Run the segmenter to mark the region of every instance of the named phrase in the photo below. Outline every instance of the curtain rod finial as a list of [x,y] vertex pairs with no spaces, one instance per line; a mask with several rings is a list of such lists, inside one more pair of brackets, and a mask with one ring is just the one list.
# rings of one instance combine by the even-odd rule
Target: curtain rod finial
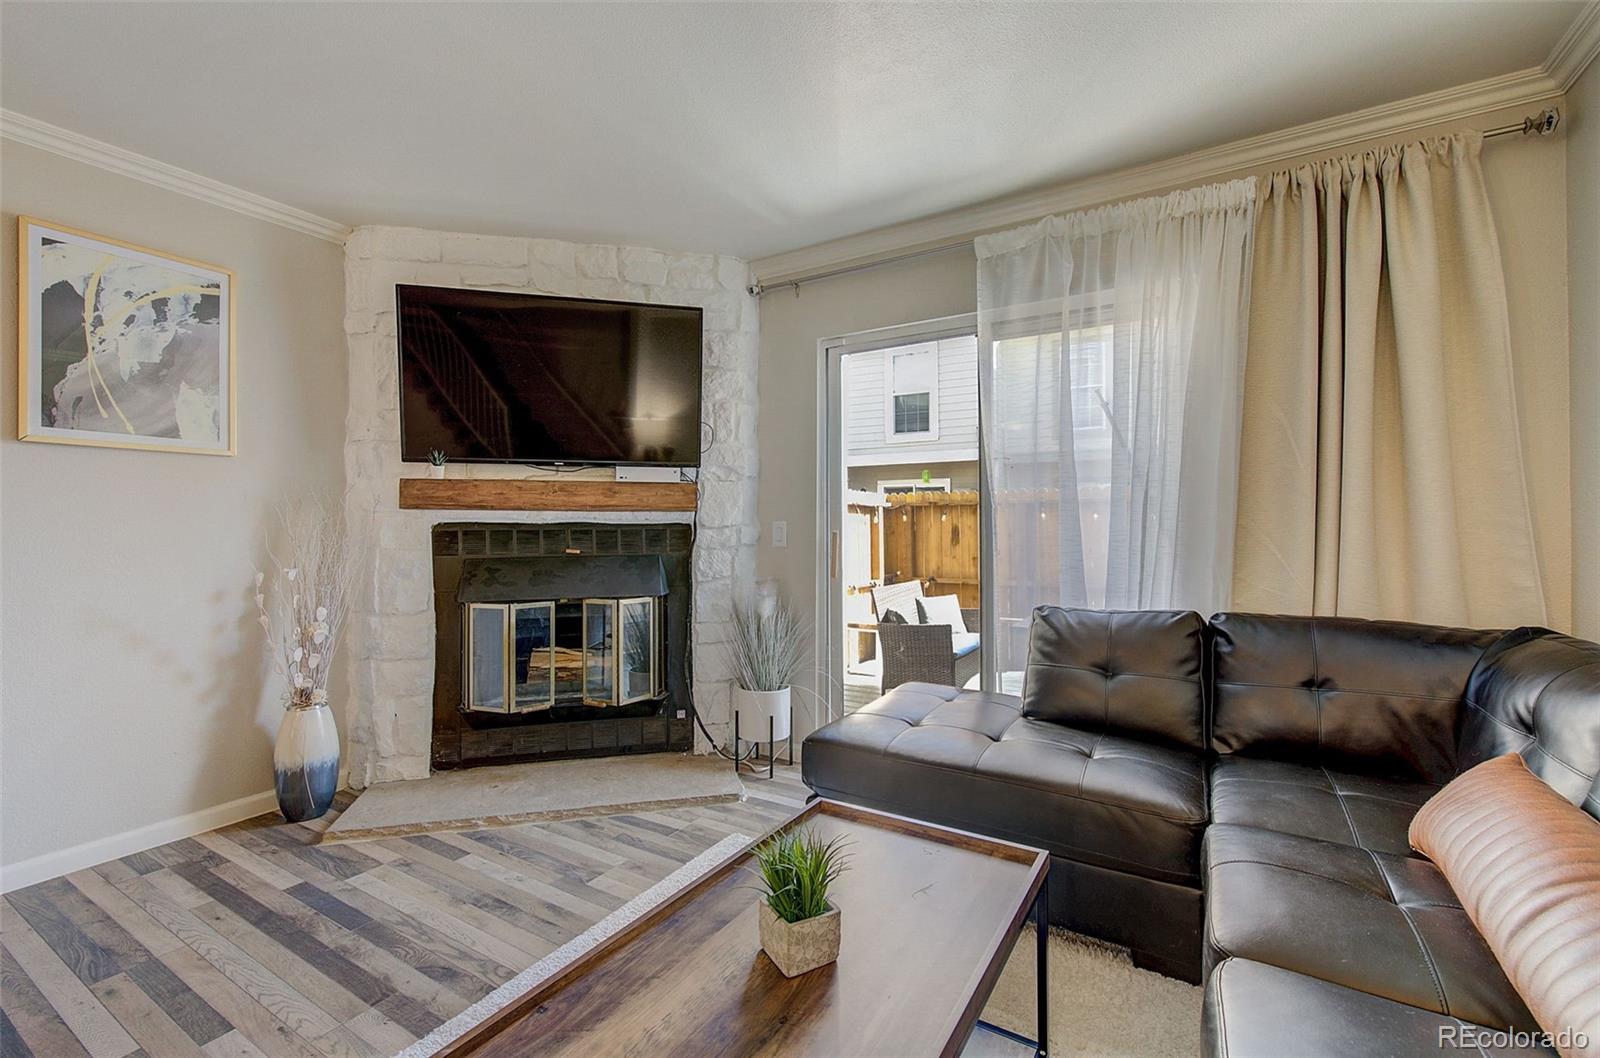
[[1559,109],[1552,107],[1544,110],[1537,115],[1524,120],[1524,134],[1533,133],[1542,136],[1551,134],[1559,127],[1561,116]]

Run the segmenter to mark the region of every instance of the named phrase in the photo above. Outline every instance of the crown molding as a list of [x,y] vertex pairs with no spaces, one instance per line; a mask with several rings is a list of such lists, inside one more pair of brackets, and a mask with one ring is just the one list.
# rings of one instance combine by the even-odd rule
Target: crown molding
[[1545,70],[1564,92],[1568,91],[1585,70],[1600,54],[1600,0],[1591,0],[1553,48],[1544,65]]
[[37,148],[218,206],[307,235],[342,244],[350,229],[343,224],[201,175],[7,109],[0,109],[0,138]]
[[[756,284],[772,287],[816,271],[869,265],[903,254],[957,245],[986,233],[1060,213],[1173,187],[1213,180],[1245,170],[1262,168],[1307,154],[1339,149],[1363,141],[1401,135],[1431,126],[1552,99],[1562,94],[1562,85],[1540,66],[1220,145],[1173,158],[1077,180],[1038,191],[1027,192],[758,259],[750,263]],[[1599,0],[1582,18],[1600,8]]]

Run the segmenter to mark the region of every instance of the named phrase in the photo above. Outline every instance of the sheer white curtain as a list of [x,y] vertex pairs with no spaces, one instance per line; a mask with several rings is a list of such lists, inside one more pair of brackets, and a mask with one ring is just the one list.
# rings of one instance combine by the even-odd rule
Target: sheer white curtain
[[1240,418],[1255,188],[1251,179],[1059,216],[977,240],[981,404],[988,486],[986,505],[993,529],[995,605],[986,652],[1002,674],[1022,669],[1031,608],[1044,603],[1110,608],[1193,608],[1207,613],[1227,606],[1231,582]]

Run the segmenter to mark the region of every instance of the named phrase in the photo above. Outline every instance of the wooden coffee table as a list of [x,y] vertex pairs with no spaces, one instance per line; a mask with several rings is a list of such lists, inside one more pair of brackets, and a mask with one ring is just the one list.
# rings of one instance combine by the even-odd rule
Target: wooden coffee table
[[[842,911],[842,947],[838,962],[792,979],[785,978],[759,949],[754,878],[746,869],[749,849],[732,856],[699,881],[489,1018],[440,1053],[452,1056],[710,1056],[958,1056],[977,1031],[1002,1044],[1022,1045],[1024,1054],[1045,1055],[1047,854],[1039,850],[830,801],[815,801],[778,828],[809,827],[826,840],[842,834],[849,843],[850,867],[835,886],[834,902]],[[1030,913],[1037,921],[1038,1042],[980,1024],[979,1016]]]

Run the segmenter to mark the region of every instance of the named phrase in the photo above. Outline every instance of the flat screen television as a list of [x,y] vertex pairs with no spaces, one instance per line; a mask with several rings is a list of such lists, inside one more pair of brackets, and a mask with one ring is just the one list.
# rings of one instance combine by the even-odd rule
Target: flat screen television
[[424,462],[435,449],[457,462],[698,466],[701,452],[702,309],[401,284],[396,286],[402,459]]

